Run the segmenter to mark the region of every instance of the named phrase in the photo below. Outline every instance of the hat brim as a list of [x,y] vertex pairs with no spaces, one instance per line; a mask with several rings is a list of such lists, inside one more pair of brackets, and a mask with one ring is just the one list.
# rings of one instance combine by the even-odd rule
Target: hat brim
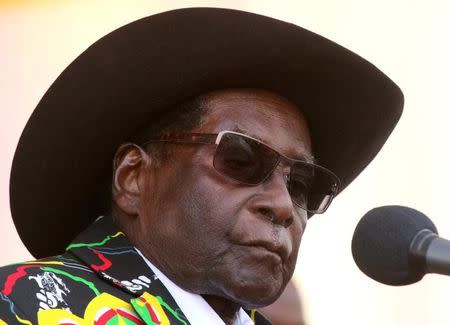
[[193,96],[217,89],[242,87],[261,88],[273,91],[288,98],[298,106],[306,116],[310,126],[315,156],[320,164],[330,169],[340,177],[343,189],[363,170],[379,151],[399,119],[403,105],[403,96],[399,88],[386,76],[373,65],[357,55],[327,39],[295,25],[259,15],[229,9],[207,8],[190,8],[166,12],[138,20],[114,31],[93,44],[63,71],[44,96],[30,118],[20,139],[13,162],[10,185],[11,210],[17,230],[26,247],[37,258],[60,253],[71,240],[100,214],[103,206],[98,197],[101,186],[111,175],[112,158],[118,145],[138,129],[158,118],[173,105]]

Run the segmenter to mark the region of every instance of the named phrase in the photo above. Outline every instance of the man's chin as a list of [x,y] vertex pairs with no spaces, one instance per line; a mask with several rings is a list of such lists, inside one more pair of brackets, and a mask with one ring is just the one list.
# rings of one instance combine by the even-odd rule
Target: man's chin
[[225,291],[226,298],[241,305],[243,308],[250,309],[258,308],[266,306],[274,302],[282,293],[286,285],[283,281],[279,280],[267,281],[262,281],[265,279],[253,279],[247,282],[242,280],[235,284],[229,283]]

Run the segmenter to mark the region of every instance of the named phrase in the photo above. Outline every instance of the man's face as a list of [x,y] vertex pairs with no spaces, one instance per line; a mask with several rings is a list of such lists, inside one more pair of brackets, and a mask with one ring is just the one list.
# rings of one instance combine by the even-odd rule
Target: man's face
[[[136,244],[150,260],[178,285],[191,292],[222,297],[248,307],[254,307],[269,304],[279,296],[292,275],[295,267],[300,240],[306,226],[307,214],[292,202],[283,177],[289,170],[289,166],[279,165],[267,180],[256,186],[243,185],[221,174],[214,169],[213,160],[215,145],[183,144],[171,144],[173,153],[170,159],[161,166],[153,168],[151,162],[145,173],[139,212],[140,224]],[[207,104],[209,111],[201,126],[189,132],[208,133],[217,133],[224,130],[237,131],[258,139],[290,158],[302,159],[311,156],[310,135],[305,121],[296,107],[283,98],[268,92],[253,90],[224,90],[211,93]]]

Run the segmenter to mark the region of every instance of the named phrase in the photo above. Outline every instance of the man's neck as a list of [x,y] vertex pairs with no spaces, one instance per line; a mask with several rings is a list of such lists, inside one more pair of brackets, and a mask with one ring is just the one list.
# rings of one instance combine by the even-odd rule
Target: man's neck
[[221,297],[210,295],[201,295],[205,300],[214,310],[227,325],[231,325],[235,319],[240,307],[239,305]]

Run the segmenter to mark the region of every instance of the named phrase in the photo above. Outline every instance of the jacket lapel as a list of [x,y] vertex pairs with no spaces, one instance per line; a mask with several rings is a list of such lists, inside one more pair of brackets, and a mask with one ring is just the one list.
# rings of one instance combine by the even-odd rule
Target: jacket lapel
[[189,324],[183,313],[167,290],[130,243],[124,234],[117,229],[109,217],[102,217],[83,232],[67,247],[66,251],[81,260],[95,272],[99,278],[129,295],[131,304],[137,313],[146,324]]

